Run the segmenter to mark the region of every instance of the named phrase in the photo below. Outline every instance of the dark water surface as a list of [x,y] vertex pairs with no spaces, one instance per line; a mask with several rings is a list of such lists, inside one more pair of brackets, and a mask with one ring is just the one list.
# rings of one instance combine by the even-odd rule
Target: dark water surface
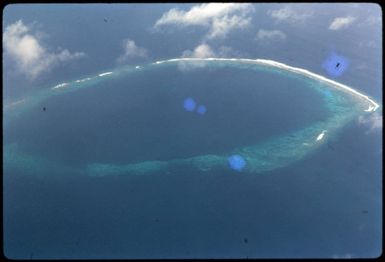
[[[4,184],[4,239],[6,255],[13,258],[188,258],[290,257],[376,256],[381,244],[381,224],[379,218],[381,188],[379,179],[380,165],[367,165],[370,161],[380,163],[380,152],[372,150],[377,136],[352,123],[342,131],[342,135],[301,161],[289,167],[260,174],[244,174],[230,170],[206,172],[174,168],[167,171],[140,176],[111,176],[101,177],[45,175],[41,177],[26,176],[14,170],[5,169]],[[298,80],[253,71],[224,68],[181,72],[170,67],[109,81],[94,87],[55,97],[44,103],[46,111],[37,108],[27,113],[10,127],[17,133],[5,132],[5,142],[19,141],[27,151],[76,165],[94,161],[130,162],[191,156],[208,152],[222,152],[237,146],[259,142],[271,136],[301,128],[325,116],[320,96]],[[183,101],[188,96],[207,106],[207,113],[203,115],[183,110]],[[346,160],[337,156],[350,154]]]
[[[220,68],[191,69],[187,72],[181,71],[174,66],[135,73],[119,79],[112,79],[89,88],[51,98],[18,119],[9,129],[14,131],[5,133],[6,142],[15,142],[21,144],[25,151],[31,154],[37,154],[71,165],[79,165],[94,162],[123,164],[152,160],[167,160],[190,157],[203,154],[228,152],[238,147],[256,144],[270,138],[282,135],[288,132],[298,130],[314,122],[325,119],[328,115],[323,104],[322,97],[309,87],[306,82],[271,72],[266,73],[248,69]],[[188,97],[192,97],[198,105],[206,105],[207,111],[204,115],[184,110],[183,101]]]
[[[57,176],[55,172],[33,176],[5,166],[3,170],[3,244],[5,256],[15,259],[52,258],[288,258],[376,257],[382,253],[382,128],[372,129],[353,121],[333,139],[304,159],[290,166],[261,174],[246,174],[229,169],[215,172],[200,172],[186,168],[140,176],[120,176],[90,177],[79,175]],[[133,74],[124,78],[107,81],[93,87],[51,98],[39,107],[33,108],[3,130],[4,145],[17,142],[25,152],[69,165],[82,166],[89,162],[133,163],[145,160],[165,160],[208,153],[220,153],[299,129],[326,117],[322,98],[301,81],[263,72],[229,69],[197,69],[184,73],[166,66],[155,70]],[[6,55],[3,62],[3,101],[15,101],[48,87],[86,75],[92,75],[117,66],[116,59],[123,54],[122,40],[129,38],[148,51],[148,57],[128,61],[133,65],[177,57],[198,46],[209,29],[201,26],[157,32],[152,29],[155,22],[172,7],[188,11],[194,4],[132,5],[30,5],[16,4],[4,8],[3,29],[21,19],[25,25],[33,25],[34,31],[48,34],[42,40],[50,52],[57,52],[56,48],[61,47],[72,52],[85,52],[87,57],[55,67],[32,82],[18,73]],[[382,101],[382,9],[377,4],[327,4],[306,5],[302,14],[315,11],[304,23],[274,23],[270,11],[284,8],[284,4],[258,4],[252,16],[250,28],[234,31],[225,39],[207,42],[216,53],[223,46],[232,48],[235,57],[271,59],[327,76],[322,64],[333,51],[349,60],[349,66],[343,75],[335,79],[373,97],[377,101]],[[254,40],[259,29],[279,30],[286,34],[286,40],[262,44]],[[333,19],[352,15],[357,20],[345,30],[330,31],[328,27]],[[183,100],[192,96],[197,103],[208,107],[205,115],[184,111]],[[380,20],[371,24],[366,20],[372,16]]]

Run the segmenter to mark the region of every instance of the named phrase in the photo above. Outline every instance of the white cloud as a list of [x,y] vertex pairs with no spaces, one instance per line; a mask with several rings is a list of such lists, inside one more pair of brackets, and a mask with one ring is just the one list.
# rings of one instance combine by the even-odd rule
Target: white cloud
[[[362,17],[358,17],[356,20],[356,26],[360,28],[360,30],[364,30],[370,29],[371,30],[376,29],[381,30],[382,21],[382,17],[377,15],[370,15],[368,16]],[[364,29],[363,28],[364,26]]]
[[[204,43],[203,43],[199,45],[192,51],[190,50],[186,50],[183,52],[181,57],[194,58],[202,58],[215,57],[216,55],[212,49],[208,44]],[[178,62],[178,68],[182,71],[187,71],[196,68],[200,68],[205,66],[207,64],[203,61],[196,61],[190,62],[182,61]]]
[[202,58],[214,57],[216,56],[214,52],[208,44],[202,43],[193,50],[194,51],[187,50],[183,52],[182,57]]
[[231,47],[227,46],[221,46],[215,51],[206,43],[202,43],[196,47],[193,51],[187,50],[183,51],[182,57],[199,58],[219,57],[223,58],[228,57],[241,57],[242,55],[241,53],[234,50]]
[[380,114],[376,112],[368,116],[360,116],[358,119],[358,123],[369,127],[369,131],[368,132],[372,131],[375,129],[384,127],[383,126],[383,122],[382,124],[383,118]]
[[128,38],[123,40],[123,44],[124,54],[118,58],[118,62],[123,62],[129,59],[136,57],[147,57],[147,53],[148,53],[146,49],[141,47],[138,47],[133,40],[132,40]]
[[[201,44],[194,48],[194,50],[185,50],[182,55],[181,57],[186,58],[203,58],[220,57],[224,58],[225,57],[239,57],[241,54],[238,52],[234,51],[231,47],[227,46],[221,46],[215,51],[206,43],[201,43]],[[190,61],[188,62],[182,61],[178,63],[178,68],[183,71],[189,70],[195,68],[200,68],[206,66],[206,62],[204,61]]]
[[270,17],[274,19],[276,23],[280,23],[282,22],[295,24],[293,23],[301,23],[305,22],[308,18],[312,17],[314,13],[314,11],[303,8],[299,8],[299,7],[295,8],[292,6],[287,6],[282,8],[274,10],[269,10],[267,13]]
[[218,38],[223,38],[231,31],[235,29],[243,29],[249,26],[250,24],[251,19],[249,16],[248,18],[234,15],[236,16],[226,16],[218,18],[214,18],[213,21],[211,28],[207,36],[208,39],[220,37]]
[[195,6],[189,10],[185,11],[174,8],[165,13],[155,24],[155,28],[167,25],[177,25],[182,27],[187,26],[201,26],[208,27],[209,31],[206,36],[208,39],[226,37],[229,32],[238,29],[243,29],[250,25],[251,18],[247,14],[254,9],[251,4],[223,3],[208,3]]
[[18,69],[30,79],[34,79],[42,73],[48,71],[60,63],[80,58],[86,55],[82,52],[70,53],[67,49],[62,50],[58,53],[52,53],[47,50],[39,40],[39,33],[31,34],[31,29],[22,22],[22,20],[20,20],[6,27],[3,36],[3,45],[5,53],[15,61]]
[[346,28],[350,26],[356,19],[357,18],[350,16],[346,16],[348,17],[338,17],[333,20],[329,27],[329,30],[338,30]]
[[263,43],[269,43],[272,41],[281,41],[286,39],[286,34],[281,31],[277,30],[268,30],[260,29],[257,33],[256,37],[256,41]]

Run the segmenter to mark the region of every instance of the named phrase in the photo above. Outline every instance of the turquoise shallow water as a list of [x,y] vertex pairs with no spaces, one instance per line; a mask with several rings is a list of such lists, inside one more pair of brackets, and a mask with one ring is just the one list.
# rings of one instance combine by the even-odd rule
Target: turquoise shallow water
[[[302,158],[322,144],[322,138],[336,135],[338,130],[367,107],[368,103],[356,99],[351,95],[317,81],[279,69],[236,62],[205,61],[209,70],[196,69],[194,62],[184,62],[193,68],[178,70],[180,62],[158,65],[150,65],[139,68],[122,68],[80,81],[59,85],[33,96],[6,112],[6,125],[11,117],[19,118],[20,125],[8,127],[18,131],[6,134],[7,164],[27,167],[32,160],[39,169],[28,168],[28,172],[40,172],[49,166],[59,169],[73,168],[74,173],[85,172],[90,175],[129,174],[139,174],[163,170],[173,165],[190,165],[204,171],[228,167],[228,157],[232,154],[240,154],[248,162],[244,171],[257,173],[285,166]],[[181,106],[183,99],[192,96],[208,105],[209,111],[204,116],[186,114]],[[46,164],[39,165],[34,159],[34,149],[41,152],[37,158]],[[25,117],[17,115],[33,107]],[[43,106],[49,108],[48,112],[40,111]],[[33,129],[29,128],[31,118],[34,122]],[[26,152],[21,154],[22,146]],[[293,119],[292,124],[286,119]],[[51,156],[46,158],[43,154]]]
[[[132,164],[149,160],[168,161],[186,159],[204,154],[226,157],[230,154],[242,154],[236,149],[252,147],[253,156],[263,156],[263,148],[276,152],[280,147],[263,143],[306,128],[331,116],[336,103],[330,103],[331,96],[337,97],[335,92],[328,93],[326,88],[315,91],[305,77],[267,68],[252,71],[247,64],[221,68],[219,64],[181,73],[174,64],[149,66],[147,70],[136,70],[134,66],[115,70],[117,58],[124,53],[122,41],[129,38],[148,51],[148,56],[129,59],[131,65],[182,56],[186,50],[194,51],[211,29],[205,26],[169,27],[160,31],[152,30],[156,21],[172,8],[187,11],[197,4],[168,4],[154,5],[130,4],[70,5],[19,4],[5,6],[3,17],[3,30],[21,19],[48,52],[58,54],[60,47],[71,52],[83,52],[87,55],[80,59],[57,65],[33,81],[18,73],[17,66],[4,49],[3,68],[4,167],[3,172],[3,246],[6,257],[19,259],[78,258],[92,259],[161,258],[358,258],[378,257],[382,252],[382,127],[372,128],[372,124],[382,122],[382,108],[373,114],[361,111],[333,132],[326,132],[318,147],[295,161],[279,160],[286,165],[267,171],[254,172],[244,169],[239,172],[221,163],[210,169],[200,161],[173,162],[167,168],[135,175]],[[228,51],[236,57],[271,59],[327,76],[323,63],[334,53],[348,60],[348,67],[336,80],[371,96],[378,102],[382,100],[382,11],[380,6],[372,3],[273,4],[253,4],[255,11],[250,13],[250,27],[231,31],[226,38],[206,41],[214,52]],[[271,15],[274,10],[288,10],[306,17],[304,23],[278,22]],[[280,30],[287,39],[264,44],[255,40],[258,30]],[[205,115],[184,111],[183,102],[187,95],[208,108]],[[347,16],[356,18],[350,26],[333,31],[327,28],[335,18]],[[82,79],[93,78],[52,92],[47,90],[58,84]],[[132,70],[133,74],[97,76],[100,72]],[[286,150],[290,159],[295,159],[299,149]],[[26,106],[6,106],[23,98]],[[147,89],[140,90],[141,83],[146,83]],[[91,176],[97,172],[106,176]],[[226,97],[217,93],[226,91]]]
[[[364,130],[356,127],[353,120],[366,112],[367,105],[344,93],[311,79],[280,70],[243,64],[209,62],[206,67],[180,71],[177,64],[148,65],[140,70],[130,67],[113,70],[113,74],[83,82],[72,82],[62,88],[45,90],[4,111],[5,120],[4,139],[4,219],[6,255],[16,258],[125,258],[290,257],[330,257],[337,255],[375,256],[381,242],[379,217],[381,189],[373,185],[379,185],[380,160],[366,140],[376,143],[375,135],[364,136]],[[187,96],[208,107],[205,115],[184,111],[183,101]],[[227,159],[232,154],[242,155],[247,162],[241,173],[231,169]],[[337,158],[350,152],[356,164],[352,165],[350,158]],[[322,131],[327,130],[323,139],[316,141]]]

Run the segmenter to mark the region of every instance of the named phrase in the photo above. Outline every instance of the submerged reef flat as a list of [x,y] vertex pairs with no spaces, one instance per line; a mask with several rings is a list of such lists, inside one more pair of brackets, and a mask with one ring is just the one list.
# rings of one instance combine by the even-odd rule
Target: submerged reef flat
[[[317,121],[301,129],[270,138],[262,142],[241,147],[219,154],[203,154],[187,158],[173,159],[162,161],[155,161],[151,159],[142,162],[125,164],[109,163],[89,163],[82,167],[71,167],[64,163],[54,163],[49,161],[42,156],[30,155],[21,151],[19,146],[14,144],[4,145],[4,162],[5,168],[18,168],[29,174],[44,174],[48,170],[61,170],[60,174],[85,174],[91,176],[126,175],[141,175],[164,171],[170,168],[188,166],[204,172],[216,169],[226,169],[231,168],[237,172],[243,172],[257,174],[287,166],[305,157],[325,143],[330,137],[340,135],[340,129],[360,114],[371,114],[380,108],[379,104],[369,97],[350,87],[304,69],[290,66],[276,61],[259,59],[213,58],[178,58],[168,60],[158,61],[150,64],[138,66],[127,66],[68,82],[40,91],[34,95],[15,102],[6,104],[3,109],[5,129],[10,121],[17,121],[20,115],[31,108],[37,106],[50,97],[78,90],[82,88],[90,88],[101,82],[120,77],[140,71],[151,70],[164,66],[178,66],[181,62],[185,66],[193,66],[198,62],[201,69],[203,65],[209,67],[219,67],[223,66],[241,69],[246,67],[259,71],[267,70],[276,73],[283,74],[288,77],[298,77],[307,82],[307,86],[322,96],[329,116],[325,121]],[[192,112],[195,108],[195,101],[188,99],[183,103],[186,110]],[[204,114],[207,108],[201,105],[198,114]]]

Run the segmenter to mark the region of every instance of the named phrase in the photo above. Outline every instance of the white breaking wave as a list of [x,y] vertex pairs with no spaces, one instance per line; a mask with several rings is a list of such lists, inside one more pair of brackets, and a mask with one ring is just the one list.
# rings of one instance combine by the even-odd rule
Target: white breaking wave
[[100,77],[114,73],[112,72],[106,72],[104,73],[99,74]]
[[376,102],[367,96],[348,86],[327,78],[318,74],[309,71],[305,69],[300,68],[287,65],[283,63],[277,62],[272,60],[260,59],[231,58],[176,58],[174,59],[156,61],[155,64],[161,64],[167,62],[190,61],[236,61],[255,64],[266,65],[275,67],[303,75],[308,77],[328,84],[336,88],[340,88],[358,97],[367,101],[372,105],[365,111],[369,111],[369,112],[377,110],[379,106]]
[[375,108],[373,106],[369,106],[369,108],[365,110],[363,110],[368,112],[375,111],[373,109]]
[[16,106],[25,102],[26,100],[25,98],[14,102],[12,102],[8,104],[4,103],[3,108],[6,109]]
[[[263,144],[253,145],[236,149],[243,155],[247,161],[247,170],[256,174],[288,165],[301,159],[313,150],[318,146],[323,144],[327,132],[332,133],[347,123],[357,111],[342,110],[342,114],[337,107],[334,115],[329,120],[320,122],[301,130],[296,131],[295,133],[282,136]],[[169,166],[186,165],[191,165],[201,170],[206,171],[218,167],[228,167],[227,153],[224,155],[199,155],[194,157],[183,159],[173,159],[169,161],[146,161],[124,165],[108,164],[101,164],[95,163],[87,166],[87,172],[92,175],[117,174],[141,174],[164,170]],[[352,88],[304,69],[289,66],[285,64],[270,60],[258,59],[216,58],[178,58],[169,60],[157,61],[153,64],[160,64],[168,62],[183,61],[232,61],[243,63],[256,64],[278,68],[305,76],[329,85],[333,88],[341,89],[370,104],[364,111],[373,112],[380,106],[367,96],[358,92]],[[31,163],[30,159],[36,159],[18,152],[6,151],[6,164],[20,166],[28,171],[32,169],[30,165],[23,165],[24,162]],[[31,100],[31,105],[36,105],[56,92],[47,92],[47,95],[33,97]],[[101,76],[112,74],[114,72],[106,72],[95,76],[75,81],[78,82],[94,79]],[[47,163],[35,165],[32,168],[38,168],[38,172],[32,171],[35,173],[41,173],[40,167],[50,164],[47,159]],[[54,88],[59,88],[68,85],[72,86],[73,82],[56,85]],[[59,166],[53,165],[55,170],[65,170],[66,166]],[[15,104],[27,104],[23,102],[27,100],[23,100],[12,103]],[[83,173],[84,169],[74,170],[69,171]],[[349,109],[349,105],[341,104],[345,109]],[[16,159],[27,159],[28,161],[13,161]],[[118,70],[113,76],[120,76]],[[30,108],[26,106],[25,109]]]
[[13,106],[19,104],[20,104],[26,101],[25,97],[24,99],[19,100],[11,103],[10,105]]
[[322,140],[327,130],[323,130],[318,136],[316,139],[316,141]]
[[88,77],[89,78],[86,78],[74,81],[77,83],[84,82],[92,79]]
[[52,89],[55,89],[63,87],[68,85],[68,83],[63,83],[59,84],[53,87]]

